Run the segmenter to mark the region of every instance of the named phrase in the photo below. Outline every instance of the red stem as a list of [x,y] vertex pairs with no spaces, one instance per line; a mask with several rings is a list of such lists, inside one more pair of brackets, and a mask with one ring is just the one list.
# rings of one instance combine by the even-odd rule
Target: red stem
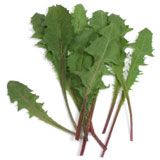
[[108,127],[109,122],[114,108],[115,107],[111,106],[106,120],[102,133],[103,135],[105,133]]
[[84,117],[85,110],[86,108],[86,104],[87,98],[86,96],[82,104],[82,108],[79,118],[77,127],[75,137],[76,140],[79,140],[80,138],[81,130]]
[[[92,120],[90,124],[90,129],[89,130],[92,136],[102,149],[105,150],[105,146],[101,140],[100,139],[95,132],[92,122]],[[73,96],[74,95],[76,97],[75,91],[74,93],[72,89]]]
[[85,149],[86,144],[88,140],[88,138],[87,140],[84,136],[81,149],[80,154],[80,156],[83,156]]
[[129,96],[127,96],[128,107],[129,111],[130,121],[130,141],[133,141],[133,122],[132,109]]
[[[94,130],[92,122],[91,122],[89,131],[90,131],[91,134],[96,141],[103,150],[107,150],[107,149],[103,143],[99,138],[95,132],[95,130]],[[83,143],[82,141],[83,144],[82,145],[83,149],[81,149],[80,155],[83,155],[85,146],[87,141],[87,139],[83,139]]]
[[113,111],[116,101],[118,94],[116,94],[113,98],[112,103],[110,107],[108,115],[103,129],[102,133],[103,135],[106,131],[108,127],[108,125],[110,121]]
[[[119,112],[124,101],[124,95],[122,94],[119,104],[114,117],[110,130],[106,141],[105,146],[107,149],[108,144],[112,134],[113,129],[115,125],[115,123],[117,119]],[[102,155],[101,153],[101,157],[103,157],[105,153],[106,150],[103,150]]]
[[92,122],[91,121],[90,129],[90,133],[91,133],[93,137],[97,142],[100,146],[100,148],[101,146],[104,151],[106,148],[102,141],[101,141],[95,132],[95,130],[94,130]]
[[108,115],[106,119],[106,120],[102,133],[103,135],[105,133],[107,129],[112,115],[114,108],[118,95],[120,86],[119,85],[119,81],[118,83],[117,79],[115,79],[114,89],[113,96],[111,104]]
[[93,100],[93,102],[90,108],[90,110],[88,114],[87,122],[86,126],[84,130],[85,134],[83,140],[82,146],[81,150],[80,155],[83,155],[85,150],[86,145],[88,140],[88,133],[90,129],[90,126],[93,115],[94,110],[95,106],[95,100]]

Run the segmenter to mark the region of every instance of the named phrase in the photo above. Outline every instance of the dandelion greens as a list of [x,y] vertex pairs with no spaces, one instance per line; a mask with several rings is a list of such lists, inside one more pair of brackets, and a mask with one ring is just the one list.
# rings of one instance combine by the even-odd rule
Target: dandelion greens
[[[73,126],[73,131],[68,129],[51,118],[46,111],[42,108],[43,104],[37,102],[38,96],[33,93],[27,86],[17,81],[9,81],[7,86],[8,90],[8,94],[12,103],[17,101],[18,110],[25,109],[28,111],[30,117],[34,116],[46,123],[54,127],[74,136],[76,140],[81,140],[82,144],[80,152],[81,157],[84,154],[87,143],[90,136],[91,135],[102,149],[102,157],[107,149],[116,121],[125,101],[127,102],[128,106],[130,121],[130,140],[133,140],[133,118],[132,109],[129,92],[141,73],[139,67],[145,64],[144,62],[145,56],[152,56],[152,34],[150,30],[146,28],[140,32],[137,39],[134,43],[128,41],[125,37],[126,34],[132,30],[119,15],[112,14],[99,10],[94,12],[91,17],[87,17],[87,12],[82,4],[77,4],[72,12],[60,5],[53,6],[49,7],[46,15],[37,13],[31,18],[31,22],[34,32],[32,37],[38,39],[37,46],[44,49],[45,53],[45,56],[52,65],[57,75],[57,78],[61,87],[62,93],[70,120]],[[110,107],[102,133],[104,134],[108,128],[112,116],[114,117],[105,143],[103,143],[99,136],[97,136],[94,126],[93,119],[97,99],[101,90],[109,88],[102,79],[105,76],[112,76],[114,80],[113,89],[113,94]],[[72,98],[79,114],[78,119],[75,121],[68,99],[68,95]],[[131,62],[128,69],[124,63],[129,60],[126,50],[127,48],[131,48]],[[117,110],[113,116],[113,109],[114,111],[119,95],[120,99]],[[124,76],[126,72],[128,76]]]

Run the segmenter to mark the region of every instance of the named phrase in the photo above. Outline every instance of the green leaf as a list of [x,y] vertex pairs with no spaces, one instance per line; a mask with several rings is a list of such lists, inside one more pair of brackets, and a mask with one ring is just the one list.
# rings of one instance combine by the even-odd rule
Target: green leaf
[[107,63],[111,63],[116,64],[119,59],[119,52],[120,48],[118,47],[121,46],[117,43],[120,43],[116,40],[121,37],[117,34],[117,28],[115,24],[111,23],[111,24],[105,27],[98,32],[101,34],[101,37],[98,38],[94,41],[92,43],[86,50],[89,54],[93,56],[95,60],[98,58],[103,58],[103,60],[101,59],[103,62]]
[[[116,89],[116,93],[114,93],[113,97],[118,95],[116,94],[118,94],[120,87],[122,87],[124,92],[127,98],[128,96],[129,98],[127,88],[125,82],[123,72],[125,63],[126,55],[125,49],[128,47],[128,42],[124,37],[126,33],[132,30],[128,25],[125,25],[125,21],[119,16],[114,14],[111,14],[108,19],[108,20],[110,23],[114,23],[117,28],[117,35],[116,33],[117,40],[115,40],[119,43],[117,43],[119,46],[119,50],[117,50],[118,59],[117,63],[111,66],[111,67],[116,79],[118,79],[115,82],[119,89]],[[116,82],[118,80],[119,83]]]
[[45,34],[43,40],[44,42],[47,46],[49,51],[51,51],[56,54],[66,53],[68,46],[70,43],[72,39],[72,35],[73,31],[71,21],[71,16],[68,11],[68,10],[63,7],[59,5],[55,6],[53,6],[49,8],[48,12],[45,19],[45,26],[46,24]]
[[[81,33],[76,36],[75,37],[70,49],[71,54],[69,55],[68,60],[68,66],[71,73],[74,73],[76,71],[82,71],[85,67],[86,69],[89,68],[92,64],[92,56],[88,55],[84,50],[90,43],[90,41],[91,41],[94,34],[94,32],[92,28],[85,28]],[[78,62],[80,63],[77,63]]]
[[[90,45],[91,41],[92,41],[98,37],[98,34],[90,27],[88,26],[82,30],[80,33],[76,34],[71,44],[70,49],[70,53],[67,59],[68,61],[68,65],[69,73],[68,77],[70,78],[70,89],[68,89],[72,92],[71,94],[74,100],[75,98],[76,100],[76,106],[78,103],[78,108],[81,106],[83,99],[85,87],[82,82],[81,79],[77,73],[77,72],[81,72],[84,70],[89,70],[90,68],[93,64],[93,57],[87,53],[85,52],[85,48]],[[77,97],[76,98],[74,97],[73,96],[73,95]]]
[[93,65],[89,70],[90,71],[85,71],[80,73],[76,73],[81,77],[83,83],[86,87],[86,93],[83,94],[86,95],[90,94],[93,90],[97,90],[105,87],[101,79],[103,75],[107,74],[108,72],[107,68],[105,67],[105,63],[114,63],[117,61],[118,57],[116,56],[112,56],[112,52],[109,51],[114,50],[111,48],[115,48],[115,51],[117,46],[113,42],[115,37],[114,35],[116,32],[116,27],[112,24],[108,25],[110,26],[105,27],[105,32],[101,32],[102,36],[93,41],[90,46],[85,49],[86,52],[92,56],[93,56],[94,60],[94,64]]
[[86,17],[86,13],[85,9],[82,4],[79,4],[74,7],[74,12],[72,14],[72,23],[74,30],[75,33],[78,33],[84,30],[85,27],[88,26],[88,18]]
[[[68,61],[69,77],[71,82],[69,83],[71,84],[70,87],[72,91],[73,92],[74,92],[74,96],[76,96],[78,106],[79,108],[81,104],[83,99],[83,93],[85,89],[85,87],[82,82],[80,78],[77,74],[77,72],[82,72],[83,70],[87,70],[92,66],[93,62],[93,57],[87,53],[85,52],[85,48],[89,45],[91,40],[95,38],[95,33],[92,28],[88,28],[88,27],[83,30],[83,31],[76,35],[74,39],[70,48],[70,54],[67,59]],[[73,98],[73,93],[72,95]],[[74,98],[75,100],[75,97]]]
[[48,116],[47,111],[46,111],[42,108],[43,104],[44,103],[38,103],[37,100],[40,97],[32,93],[32,90],[30,89],[25,85],[19,82],[15,81],[9,81],[8,85],[7,86],[8,90],[8,94],[12,103],[17,102],[18,110],[19,111],[23,109],[26,109],[28,111],[30,119],[32,116],[36,117],[42,121],[52,126],[60,129],[64,131],[69,133],[74,134],[73,132],[67,129],[59,124],[50,117]]
[[35,13],[31,19],[31,22],[33,26],[33,28],[35,32],[32,37],[35,38],[42,39],[44,35],[45,25],[44,20],[45,22],[45,15],[37,13],[36,14]]
[[[120,47],[119,48],[118,50],[118,46],[116,51],[111,51],[113,55],[118,56],[118,61],[114,63],[117,64],[111,67],[117,67],[119,68],[120,66],[123,71],[124,63],[126,56],[125,50],[128,45],[128,42],[124,37],[126,33],[132,30],[128,25],[125,25],[125,21],[119,16],[114,14],[111,14],[108,18],[109,23],[114,24],[115,27],[116,25],[116,33],[112,36],[115,36],[115,39],[113,43],[117,43],[115,44]],[[102,29],[101,32],[104,32]],[[113,49],[115,49],[114,47]]]
[[140,72],[139,68],[141,65],[145,65],[144,62],[145,55],[146,56],[153,56],[152,53],[153,50],[152,45],[152,32],[146,28],[147,29],[144,29],[140,32],[138,37],[134,45],[132,46],[134,51],[133,50],[132,57],[130,67],[129,69],[127,78],[126,83],[128,89],[130,89],[133,84],[135,83],[138,76],[139,75],[141,74],[141,70]]
[[[113,23],[118,27],[118,31],[117,35],[119,35],[119,44],[120,48],[119,53],[119,62],[115,65],[112,66],[113,73],[115,74],[115,89],[113,93],[112,105],[110,105],[114,108],[115,103],[120,89],[122,88],[123,90],[123,96],[124,96],[121,104],[123,104],[123,103],[126,97],[127,101],[129,110],[130,118],[130,124],[132,121],[132,111],[131,107],[130,98],[129,96],[127,87],[125,81],[123,70],[124,70],[126,55],[125,49],[128,47],[128,42],[124,37],[126,33],[132,30],[132,29],[129,28],[129,26],[125,25],[125,21],[118,16],[113,14],[109,16],[109,21]],[[118,39],[118,36],[117,37]]]
[[90,20],[90,25],[93,27],[95,31],[97,31],[102,28],[106,26],[108,22],[108,18],[107,13],[101,10],[94,12],[92,18]]
[[128,27],[130,26],[126,25],[125,24],[125,20],[124,20],[118,15],[112,14],[108,17],[108,21],[111,23],[113,23],[117,25],[118,31],[121,36],[123,36],[128,32],[132,30],[133,29]]
[[44,42],[47,47],[47,53],[49,53],[49,56],[47,55],[54,65],[61,83],[62,88],[64,93],[66,83],[65,78],[66,80],[66,59],[68,54],[68,50],[71,40],[72,40],[73,30],[71,22],[71,16],[68,11],[68,10],[63,7],[59,5],[55,6],[53,6],[49,8],[48,12],[45,19],[45,23],[46,27],[45,32],[43,39]]
[[58,76],[60,83],[62,91],[65,101],[68,113],[74,126],[75,126],[75,123],[71,113],[69,105],[67,99],[66,91],[67,79],[66,81],[67,73],[67,66],[66,61],[68,54],[68,49],[71,42],[73,38],[73,27],[71,21],[71,16],[68,10],[62,6],[61,5],[57,5],[55,6],[49,7],[47,15],[46,15],[44,23],[45,23],[45,27],[44,34],[42,39],[38,44],[38,46],[45,48],[46,48],[46,56],[52,63],[53,64]]

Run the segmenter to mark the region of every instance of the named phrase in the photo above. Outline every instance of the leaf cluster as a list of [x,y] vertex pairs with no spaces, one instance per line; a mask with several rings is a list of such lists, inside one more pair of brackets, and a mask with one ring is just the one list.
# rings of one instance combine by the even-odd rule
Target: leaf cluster
[[[18,109],[20,110],[24,108],[28,110],[30,117],[35,116],[41,120],[49,124],[69,133],[74,134],[77,140],[83,136],[83,144],[81,154],[83,154],[88,136],[89,131],[105,152],[108,141],[105,145],[98,138],[94,131],[92,120],[92,118],[96,101],[99,91],[103,89],[108,88],[105,84],[102,79],[103,76],[113,76],[115,80],[113,96],[111,107],[104,130],[105,132],[114,108],[119,92],[122,96],[119,107],[119,111],[122,106],[125,99],[127,100],[130,113],[130,120],[132,125],[132,115],[129,91],[141,73],[139,67],[144,64],[145,56],[152,56],[152,34],[150,30],[146,28],[140,31],[136,41],[131,43],[126,40],[125,35],[132,30],[119,15],[109,14],[101,10],[94,12],[91,18],[86,16],[86,10],[80,3],[74,7],[74,11],[70,13],[67,9],[60,5],[49,7],[48,11],[46,15],[37,13],[30,19],[33,27],[34,33],[32,37],[38,39],[37,46],[45,49],[45,56],[51,63],[53,65],[58,77],[67,109],[69,115],[72,123],[75,128],[75,132],[70,131],[55,121],[50,117],[47,114],[42,108],[42,104],[36,102],[37,98],[27,86],[15,81],[10,81],[8,84],[8,93],[12,102],[17,101]],[[67,90],[73,99],[79,112],[79,119],[77,124],[72,115],[67,96]],[[132,48],[131,57],[131,62],[128,69],[126,67],[124,62],[129,60],[126,51],[127,48]],[[123,75],[127,73],[127,78]],[[119,112],[117,110],[117,117]]]

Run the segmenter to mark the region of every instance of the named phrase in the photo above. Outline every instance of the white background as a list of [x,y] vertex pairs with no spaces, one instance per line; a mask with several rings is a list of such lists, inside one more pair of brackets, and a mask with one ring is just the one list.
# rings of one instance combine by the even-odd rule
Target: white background
[[[125,106],[121,111],[112,136],[107,153],[104,159],[113,160],[121,159],[126,160],[135,160],[139,159],[152,160],[160,160],[160,154],[159,148],[160,142],[160,54],[160,12],[158,0],[84,0],[72,0],[74,1],[60,0],[1,0],[0,3],[0,160],[63,160],[67,159],[72,160],[77,160],[81,159],[90,160],[98,160],[102,149],[96,144],[91,136],[89,140],[84,157],[78,156],[80,145],[74,138],[40,121],[35,118],[29,119],[25,110],[18,112],[15,105],[10,103],[7,94],[6,84],[10,80],[17,80],[26,84],[36,92],[40,97],[40,101],[45,102],[44,108],[48,111],[49,115],[59,122],[72,129],[72,127],[68,118],[58,81],[56,80],[56,76],[52,69],[52,67],[44,57],[44,50],[35,47],[36,40],[30,38],[33,32],[30,23],[30,17],[36,12],[45,14],[49,6],[57,4],[62,4],[70,10],[72,10],[74,5],[82,2],[88,11],[89,17],[93,11],[101,9],[110,13],[120,14],[125,20],[135,30],[127,36],[129,40],[134,40],[141,29],[148,27],[153,33],[154,58],[147,58],[146,61],[149,65],[141,68],[144,74],[139,77],[139,82],[134,85],[130,94],[133,108],[134,120],[134,142],[129,142],[128,126]],[[107,111],[109,107],[112,90],[108,89],[100,92],[94,116],[94,124],[97,132],[104,142],[106,136],[100,134],[103,127]],[[77,112],[71,100],[70,103],[76,119],[77,119]],[[104,78],[107,85],[112,78]]]

